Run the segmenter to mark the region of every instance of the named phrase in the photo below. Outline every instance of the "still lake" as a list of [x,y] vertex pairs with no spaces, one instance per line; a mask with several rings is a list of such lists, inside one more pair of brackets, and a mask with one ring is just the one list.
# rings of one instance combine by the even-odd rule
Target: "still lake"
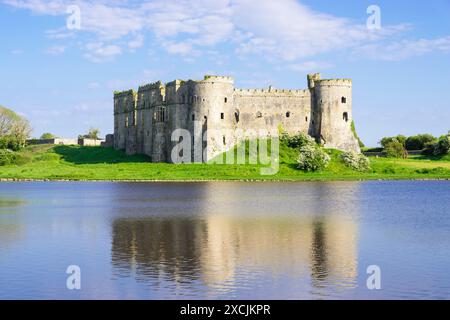
[[[318,299],[450,299],[450,181],[378,181],[372,182],[246,183],[234,182],[176,183],[44,182],[0,183],[0,299]],[[71,264],[81,268],[81,290],[68,290],[66,269]],[[368,290],[367,285],[367,268],[372,265],[380,266],[381,290]]]

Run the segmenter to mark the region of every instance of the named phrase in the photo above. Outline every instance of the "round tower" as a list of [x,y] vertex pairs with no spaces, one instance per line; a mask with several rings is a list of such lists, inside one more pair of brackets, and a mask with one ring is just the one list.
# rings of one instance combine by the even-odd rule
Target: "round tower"
[[325,79],[314,81],[314,90],[316,107],[315,109],[319,111],[317,129],[319,135],[318,138],[323,145],[328,148],[333,148],[346,151],[353,151],[360,152],[360,148],[356,137],[352,130],[352,123],[353,119],[352,110],[352,81],[349,79]]
[[[202,144],[203,149],[208,146],[207,154],[202,156],[202,161],[205,162],[211,159],[216,155],[222,152],[223,148],[231,144],[235,137],[229,137],[224,133],[228,129],[232,129],[236,121],[236,112],[233,107],[234,79],[231,77],[206,75],[203,80],[196,82],[193,88],[193,100],[190,119],[192,124],[189,126],[195,140],[202,139],[206,132],[206,140]],[[197,129],[192,125],[197,123]]]

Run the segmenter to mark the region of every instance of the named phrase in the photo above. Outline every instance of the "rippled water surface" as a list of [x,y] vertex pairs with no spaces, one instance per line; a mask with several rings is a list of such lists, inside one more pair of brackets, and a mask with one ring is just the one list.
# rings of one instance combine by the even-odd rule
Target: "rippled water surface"
[[[413,182],[258,183],[52,183],[48,182],[18,183],[0,183],[0,299],[106,299],[376,299],[381,298],[450,299],[450,182]],[[81,290],[67,290],[66,285],[68,265],[78,265],[81,269]],[[367,268],[372,264],[381,268],[381,290],[367,290]]]

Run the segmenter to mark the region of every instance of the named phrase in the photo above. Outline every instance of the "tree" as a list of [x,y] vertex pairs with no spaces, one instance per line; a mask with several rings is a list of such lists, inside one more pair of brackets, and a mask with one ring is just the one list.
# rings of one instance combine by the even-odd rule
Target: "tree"
[[383,153],[386,157],[393,158],[406,158],[408,157],[408,153],[403,144],[395,138],[394,139],[386,143],[384,147]]
[[420,134],[415,136],[411,136],[406,139],[405,146],[407,150],[423,150],[428,144],[433,143],[433,144],[437,142],[437,138],[430,134]]
[[385,137],[381,139],[380,143],[383,148],[386,148],[386,146],[395,140],[400,143],[404,146],[406,142],[407,138],[406,136],[402,135],[398,135],[394,137]]
[[18,115],[13,111],[4,107],[0,106],[0,147],[15,150],[25,145],[26,141],[29,137],[31,132],[31,127],[27,119]]
[[438,155],[437,156],[449,154],[450,150],[450,133],[449,135],[445,135],[441,136],[436,144],[435,143],[434,150],[434,155]]
[[41,139],[46,140],[50,139],[54,139],[57,137],[51,133],[43,133],[40,138]]
[[95,128],[91,127],[88,133],[84,135],[80,135],[79,138],[83,139],[92,139],[99,140],[100,130],[97,128]]

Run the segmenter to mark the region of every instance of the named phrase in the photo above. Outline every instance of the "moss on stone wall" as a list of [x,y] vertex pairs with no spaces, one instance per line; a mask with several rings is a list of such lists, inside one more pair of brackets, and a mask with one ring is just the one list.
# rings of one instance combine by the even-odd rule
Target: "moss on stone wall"
[[359,137],[356,131],[355,127],[355,123],[353,120],[351,124],[351,129],[354,136],[358,141],[360,148],[364,148],[365,146],[365,145]]

